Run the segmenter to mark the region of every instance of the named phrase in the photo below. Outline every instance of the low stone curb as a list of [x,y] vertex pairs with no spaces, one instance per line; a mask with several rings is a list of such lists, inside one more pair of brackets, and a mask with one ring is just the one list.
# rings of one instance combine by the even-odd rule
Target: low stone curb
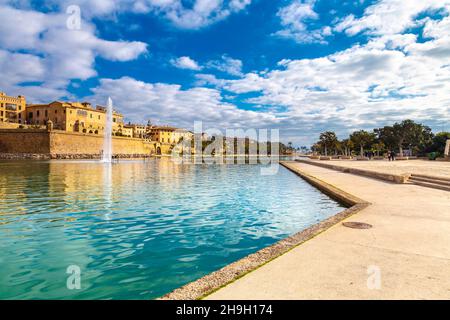
[[303,172],[291,164],[295,162],[281,162],[279,163],[331,197],[346,205],[351,207],[329,218],[294,235],[278,242],[271,246],[265,248],[242,259],[228,265],[223,268],[173,291],[163,296],[158,300],[196,300],[201,299],[244,276],[248,273],[255,270],[309,240],[369,206],[369,203],[343,191],[329,184]]
[[295,161],[298,162],[330,169],[346,173],[349,173],[368,177],[400,184],[404,184],[407,183],[409,178],[410,178],[411,174],[407,174],[397,175],[361,169],[345,167],[326,163],[320,163],[315,161],[301,160],[300,159]]

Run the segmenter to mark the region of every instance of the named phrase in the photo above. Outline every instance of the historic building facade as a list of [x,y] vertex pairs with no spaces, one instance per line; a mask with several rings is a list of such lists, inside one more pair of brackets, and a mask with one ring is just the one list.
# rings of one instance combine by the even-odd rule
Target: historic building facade
[[0,122],[20,123],[25,123],[26,119],[26,100],[24,96],[20,96],[16,97],[8,96],[4,93],[0,91]]
[[[34,125],[46,125],[48,121],[52,121],[54,129],[62,130],[70,132],[76,132],[94,134],[102,134],[105,128],[106,118],[106,108],[101,106],[93,108],[90,103],[84,102],[64,102],[56,101],[49,104],[38,104],[26,106],[26,114],[27,124]],[[124,130],[123,115],[114,111],[113,114],[113,133],[117,133],[125,135],[123,131],[129,132]]]
[[179,143],[182,139],[191,140],[193,137],[193,133],[184,129],[174,128],[176,127],[162,126],[154,126],[147,128],[148,134],[152,140],[157,142],[171,144],[175,144]]
[[127,124],[123,127],[126,129],[127,129],[131,130],[132,134],[131,136],[135,138],[147,138],[147,127],[146,125],[134,124]]
[[[47,130],[52,132],[53,141],[57,141],[59,146],[66,144],[76,152],[82,152],[82,144],[75,144],[70,139],[82,140],[84,136],[88,141],[96,141],[94,136],[102,136],[105,130],[107,109],[102,106],[93,107],[89,102],[69,102],[55,101],[48,104],[26,104],[25,96],[11,97],[0,91],[0,130],[6,130],[5,135],[12,141],[11,148],[14,144],[12,136],[29,132],[28,138],[35,131]],[[168,126],[152,126],[150,122],[146,125],[129,123],[125,125],[123,115],[113,110],[113,135],[117,137],[138,139],[147,145],[152,145],[153,153],[160,154],[169,154],[181,140],[193,140],[193,133],[187,130]],[[57,151],[62,154],[69,151],[60,149]],[[92,140],[87,139],[89,136],[92,136]],[[83,147],[87,150],[87,146]]]

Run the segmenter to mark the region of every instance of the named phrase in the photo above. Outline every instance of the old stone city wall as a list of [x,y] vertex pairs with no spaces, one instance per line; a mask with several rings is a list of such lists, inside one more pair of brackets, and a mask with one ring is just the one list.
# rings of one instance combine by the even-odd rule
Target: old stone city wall
[[[95,158],[99,157],[103,149],[103,136],[54,130],[49,132],[45,130],[19,129],[0,129],[0,153],[4,159],[25,158],[64,158]],[[126,158],[148,156],[156,154],[159,146],[164,154],[165,148],[158,145],[158,143],[140,139],[124,137],[113,137],[113,156]]]

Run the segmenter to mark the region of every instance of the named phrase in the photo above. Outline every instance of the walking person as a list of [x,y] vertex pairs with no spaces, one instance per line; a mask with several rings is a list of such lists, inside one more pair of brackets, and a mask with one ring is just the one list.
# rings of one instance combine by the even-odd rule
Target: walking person
[[392,161],[395,161],[396,156],[395,151],[391,151],[391,157]]

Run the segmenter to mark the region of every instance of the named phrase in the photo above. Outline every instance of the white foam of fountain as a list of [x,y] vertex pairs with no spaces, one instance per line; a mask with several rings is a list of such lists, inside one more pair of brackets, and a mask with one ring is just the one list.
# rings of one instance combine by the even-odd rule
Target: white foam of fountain
[[106,111],[106,121],[104,133],[104,137],[103,154],[102,161],[106,163],[111,163],[112,161],[112,127],[113,109],[112,100],[109,96],[108,99]]
[[107,221],[111,220],[111,214],[113,213],[112,208],[112,196],[113,192],[112,177],[112,170],[114,166],[110,163],[101,166],[103,169],[103,185],[102,185],[104,196],[103,200],[103,204],[105,212],[103,218]]

